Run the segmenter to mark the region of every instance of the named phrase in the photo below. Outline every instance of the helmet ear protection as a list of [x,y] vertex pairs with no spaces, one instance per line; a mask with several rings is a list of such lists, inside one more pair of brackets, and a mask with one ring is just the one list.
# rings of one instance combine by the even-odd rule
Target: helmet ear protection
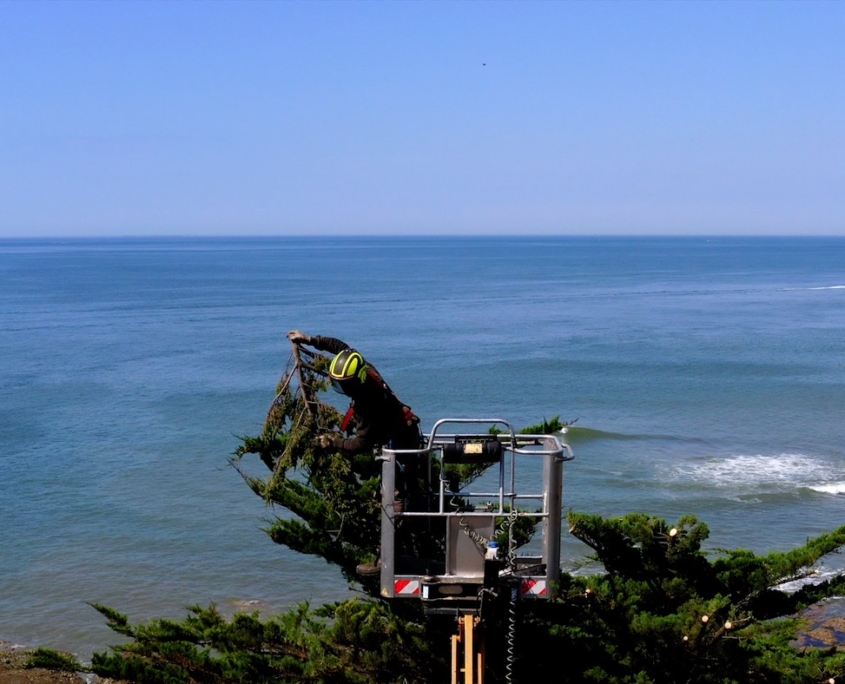
[[367,375],[366,371],[367,365],[361,354],[352,349],[345,349],[335,356],[330,365],[329,370],[329,374],[332,380],[341,381],[347,381],[357,378],[363,385]]

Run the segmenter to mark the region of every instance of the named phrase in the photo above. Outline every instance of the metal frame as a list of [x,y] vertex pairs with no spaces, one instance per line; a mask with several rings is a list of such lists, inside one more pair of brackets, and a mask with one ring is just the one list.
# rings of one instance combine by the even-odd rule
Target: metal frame
[[[521,578],[523,598],[549,598],[560,576],[560,545],[562,494],[562,464],[574,458],[571,448],[555,435],[517,435],[509,422],[497,418],[487,419],[449,418],[439,420],[428,435],[425,448],[417,450],[395,450],[385,448],[379,458],[382,462],[381,575],[381,595],[388,598],[435,599],[427,594],[428,588],[452,584],[478,587],[478,591],[465,593],[455,600],[454,608],[479,603],[484,571],[483,556],[480,564],[481,572],[454,572],[449,554],[461,540],[455,539],[457,519],[463,529],[478,524],[490,529],[490,520],[512,517],[531,517],[539,520],[542,539],[542,556],[521,556],[514,552],[510,537],[502,575]],[[442,522],[446,529],[447,547],[444,572],[440,574],[396,574],[395,522],[403,518],[420,518]],[[497,440],[501,445],[497,491],[447,491],[443,450],[445,445],[471,442]],[[414,456],[426,459],[429,485],[436,491],[436,510],[395,512],[396,456]],[[516,491],[517,463],[542,458],[542,492],[522,493]],[[445,433],[444,425],[503,425],[507,430],[498,436],[485,433]],[[484,510],[449,510],[446,501],[457,496],[466,501],[486,500]],[[532,500],[540,502],[540,512],[518,510],[517,502]],[[538,595],[531,589],[539,584],[543,584],[546,590]],[[435,457],[440,454],[440,471],[435,474]],[[397,591],[397,583],[411,589]],[[449,604],[448,595],[436,599]]]

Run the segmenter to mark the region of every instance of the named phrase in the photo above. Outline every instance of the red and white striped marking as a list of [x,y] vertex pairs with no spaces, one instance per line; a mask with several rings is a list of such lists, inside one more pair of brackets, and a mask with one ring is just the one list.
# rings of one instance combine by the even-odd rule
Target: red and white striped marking
[[546,581],[542,579],[525,578],[521,584],[521,596],[529,598],[543,598],[547,596],[546,587]]
[[420,594],[420,582],[416,580],[396,579],[394,582],[394,591],[395,595],[410,596],[415,596]]

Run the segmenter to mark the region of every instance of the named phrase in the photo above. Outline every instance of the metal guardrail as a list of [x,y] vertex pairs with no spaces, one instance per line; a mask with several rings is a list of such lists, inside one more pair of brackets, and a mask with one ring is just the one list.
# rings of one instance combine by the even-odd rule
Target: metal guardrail
[[[438,583],[454,584],[479,582],[483,569],[482,541],[485,545],[494,534],[497,519],[534,518],[542,534],[542,555],[520,556],[514,550],[509,527],[508,571],[513,573],[523,558],[533,568],[542,567],[542,571],[534,573],[531,577],[549,587],[559,579],[562,494],[562,464],[575,458],[571,448],[556,435],[518,435],[508,421],[500,419],[449,418],[437,421],[426,439],[426,448],[415,450],[384,449],[380,458],[382,466],[381,594],[387,597],[416,595],[406,590],[407,586]],[[447,536],[445,558],[437,559],[443,566],[443,573],[397,572],[396,543],[396,522],[404,518],[440,520]],[[426,460],[429,487],[436,499],[435,511],[395,510],[396,461],[414,457]],[[448,477],[449,460],[447,454],[461,462],[498,463],[497,485],[494,491],[470,491],[468,487],[455,491],[446,487],[452,483]],[[516,491],[517,462],[542,459],[542,491],[529,493]],[[507,429],[500,434],[444,432],[443,427],[450,424],[465,425],[500,425]],[[452,501],[469,501],[488,500],[486,507],[464,505],[462,509],[449,508]],[[532,500],[540,503],[540,511],[518,510],[517,503]],[[474,544],[468,544],[461,534],[467,535]]]

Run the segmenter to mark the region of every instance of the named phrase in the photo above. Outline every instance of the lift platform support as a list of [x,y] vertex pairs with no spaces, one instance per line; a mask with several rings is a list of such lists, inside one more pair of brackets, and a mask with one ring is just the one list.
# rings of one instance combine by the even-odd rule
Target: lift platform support
[[480,621],[480,617],[466,613],[458,617],[458,633],[452,636],[451,667],[451,684],[483,684],[483,675],[485,666],[484,641],[476,633],[476,627]]
[[[489,612],[502,606],[501,595],[510,598],[509,651],[512,646],[516,602],[551,599],[560,576],[560,547],[562,508],[562,463],[574,458],[571,448],[560,440],[559,435],[517,435],[510,423],[501,419],[458,419],[440,419],[426,438],[425,448],[417,450],[394,450],[385,448],[382,453],[381,594],[386,598],[422,600],[426,615],[451,615],[457,618],[458,630],[452,638],[452,684],[484,684],[484,625]],[[397,471],[411,460],[422,461],[430,495],[424,506],[396,507]],[[409,552],[400,542],[404,525],[425,526],[432,538],[446,540],[437,550],[421,555]],[[490,464],[486,475],[477,479],[483,490],[460,489],[450,467],[465,464]],[[522,518],[529,518],[541,536],[540,548],[521,556],[514,535]],[[444,426],[469,426],[476,431],[446,432]],[[499,434],[477,431],[495,425]],[[509,658],[508,673],[513,668]]]

